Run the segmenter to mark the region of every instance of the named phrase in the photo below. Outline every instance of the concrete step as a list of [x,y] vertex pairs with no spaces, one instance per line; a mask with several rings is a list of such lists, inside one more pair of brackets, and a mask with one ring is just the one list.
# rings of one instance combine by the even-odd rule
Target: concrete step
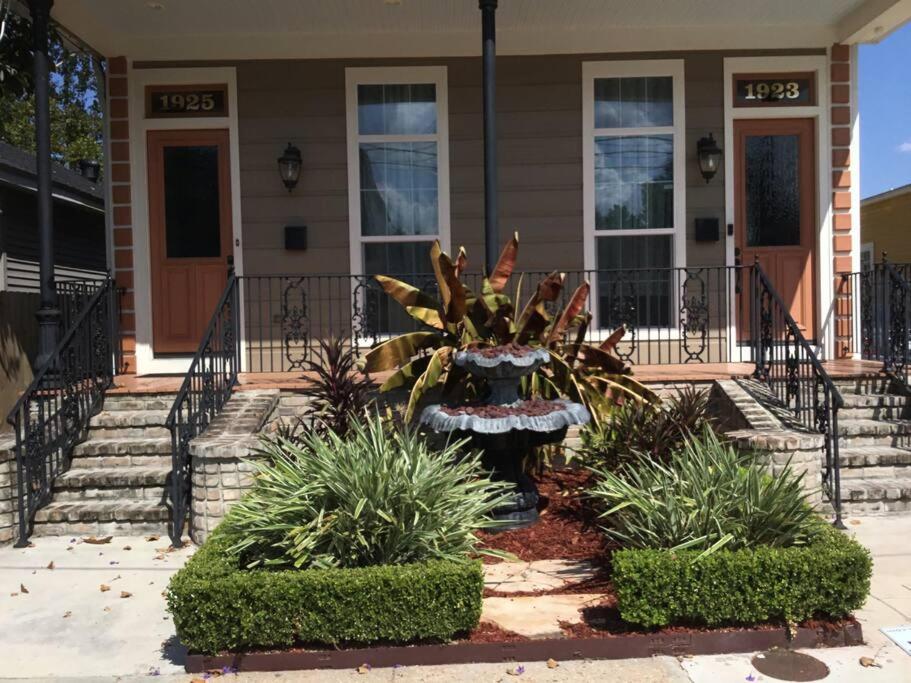
[[859,419],[839,419],[838,423],[839,431],[839,444],[841,448],[852,448],[858,446],[890,446],[894,447],[911,446],[911,420],[880,420],[861,418]]
[[165,410],[134,410],[119,409],[115,410],[105,410],[99,413],[90,420],[89,437],[111,438],[124,437],[169,437],[171,432],[164,426],[169,412]]
[[163,504],[157,501],[129,501],[89,500],[91,501],[67,502],[54,501],[36,512],[33,535],[38,536],[78,534],[111,535],[124,535],[153,532],[165,533],[170,510]]
[[104,411],[133,411],[144,410],[169,412],[176,397],[176,393],[146,394],[107,394],[104,400]]
[[162,466],[149,467],[128,466],[124,467],[94,468],[73,468],[58,477],[55,482],[53,501],[58,502],[69,502],[87,500],[133,500],[164,501],[166,496],[165,484],[171,468]]
[[839,417],[846,419],[874,419],[897,420],[905,417],[909,403],[906,397],[893,394],[843,394],[844,405],[839,412]]

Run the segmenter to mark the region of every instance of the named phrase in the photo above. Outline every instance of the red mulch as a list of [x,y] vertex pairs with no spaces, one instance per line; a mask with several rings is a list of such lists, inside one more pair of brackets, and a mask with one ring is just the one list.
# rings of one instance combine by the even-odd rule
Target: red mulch
[[523,641],[529,640],[527,637],[502,628],[495,624],[482,621],[474,630],[469,633],[467,637],[454,641],[460,643],[503,643]]
[[[586,490],[590,474],[585,470],[562,469],[545,471],[542,475],[535,477],[541,497],[539,508],[540,519],[537,523],[525,528],[497,533],[479,532],[485,547],[509,552],[525,561],[550,559],[587,560],[597,564],[604,564],[609,557],[611,547],[599,529],[594,514],[582,499],[579,489]],[[484,563],[495,563],[501,560],[484,556]]]

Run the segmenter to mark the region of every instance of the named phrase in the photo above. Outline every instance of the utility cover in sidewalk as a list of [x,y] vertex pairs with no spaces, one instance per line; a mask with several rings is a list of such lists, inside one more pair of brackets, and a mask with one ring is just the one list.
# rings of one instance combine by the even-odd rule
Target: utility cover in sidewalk
[[755,669],[761,673],[779,680],[801,682],[821,680],[829,675],[829,667],[821,661],[811,656],[791,650],[783,649],[774,649],[755,655],[751,662]]
[[905,625],[879,629],[883,633],[897,644],[906,654],[911,655],[911,623]]

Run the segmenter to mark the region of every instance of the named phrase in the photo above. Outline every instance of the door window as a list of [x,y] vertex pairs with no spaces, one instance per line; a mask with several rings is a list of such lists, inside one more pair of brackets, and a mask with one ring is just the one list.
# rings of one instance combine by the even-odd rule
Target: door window
[[196,258],[219,257],[221,253],[220,235],[221,231],[218,146],[213,145],[199,146],[164,146],[163,151],[163,174],[165,217],[166,258]]
[[745,142],[745,202],[747,247],[787,246],[799,245],[801,241],[800,191],[799,182],[799,151],[800,141],[798,135],[747,135]]

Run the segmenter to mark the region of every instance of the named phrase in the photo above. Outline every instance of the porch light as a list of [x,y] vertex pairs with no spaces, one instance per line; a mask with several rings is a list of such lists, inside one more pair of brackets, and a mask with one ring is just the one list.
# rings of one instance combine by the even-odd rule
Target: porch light
[[277,159],[281,180],[290,193],[298,182],[302,163],[302,159],[300,150],[289,142],[282,155]]
[[712,134],[713,133],[709,133],[708,137],[703,137],[698,140],[697,145],[697,160],[701,174],[707,183],[715,176],[721,164],[722,154],[722,150],[717,144]]

